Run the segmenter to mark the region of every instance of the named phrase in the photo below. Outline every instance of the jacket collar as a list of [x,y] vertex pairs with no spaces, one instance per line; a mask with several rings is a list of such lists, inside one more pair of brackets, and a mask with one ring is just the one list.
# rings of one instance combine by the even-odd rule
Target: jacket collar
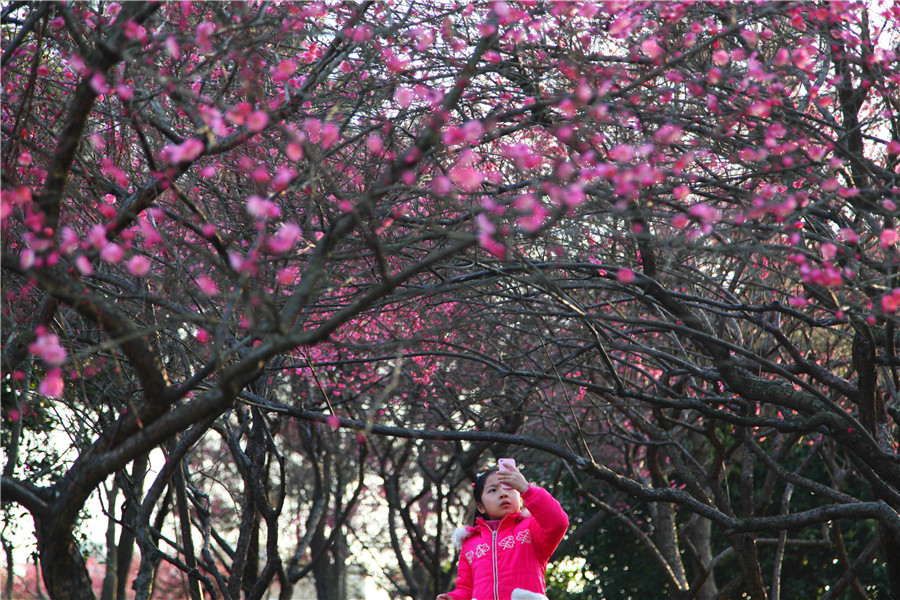
[[[461,549],[463,544],[467,539],[476,535],[482,531],[489,533],[491,530],[482,518],[478,518],[475,526],[460,527],[453,532],[453,539],[454,545],[457,549]],[[501,521],[498,530],[504,528],[510,524],[517,524],[531,515],[527,509],[523,509],[517,513],[505,516]]]

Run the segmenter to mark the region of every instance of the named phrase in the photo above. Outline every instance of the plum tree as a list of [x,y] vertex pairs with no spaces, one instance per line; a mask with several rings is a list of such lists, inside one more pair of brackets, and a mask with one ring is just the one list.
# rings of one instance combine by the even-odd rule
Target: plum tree
[[[475,467],[491,455],[515,454],[539,477],[590,508],[573,524],[572,540],[587,540],[599,530],[591,511],[608,515],[645,547],[672,598],[779,598],[786,564],[825,597],[889,595],[900,589],[900,466],[897,455],[898,161],[900,150],[897,3],[541,2],[444,4],[406,0],[397,3],[11,2],[2,6],[2,242],[3,504],[31,514],[44,585],[54,599],[95,597],[76,532],[88,498],[105,488],[111,527],[106,598],[150,598],[163,563],[181,571],[190,597],[257,598],[276,588],[283,597],[310,574],[320,599],[345,596],[348,565],[366,553],[378,554],[386,584],[402,597],[429,598],[449,587],[454,559],[444,534],[461,520]],[[801,560],[812,543],[835,568],[824,571]],[[396,527],[380,531],[364,512],[377,504]]]

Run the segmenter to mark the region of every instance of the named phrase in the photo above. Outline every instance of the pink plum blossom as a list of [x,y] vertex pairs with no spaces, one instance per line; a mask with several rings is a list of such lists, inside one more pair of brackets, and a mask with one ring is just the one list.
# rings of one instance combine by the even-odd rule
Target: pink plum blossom
[[642,19],[638,16],[628,12],[624,12],[615,18],[609,27],[609,32],[612,37],[617,38],[624,38],[628,36],[634,28],[640,25]]
[[30,269],[36,265],[37,261],[37,255],[33,248],[26,248],[21,252],[19,261],[22,269]]
[[744,29],[740,31],[740,35],[746,44],[751,48],[755,48],[758,43],[759,37],[756,32],[749,29]]
[[790,60],[790,53],[787,49],[782,47],[777,51],[772,63],[776,66],[785,66],[789,64]]
[[172,34],[166,37],[164,44],[167,52],[172,58],[177,59],[181,57],[180,47],[176,39]]
[[305,119],[303,123],[303,131],[310,142],[316,144],[321,141],[322,133],[322,122],[318,119],[309,118],[311,119]]
[[506,254],[506,247],[493,237],[497,230],[484,213],[480,213],[476,218],[479,246],[495,257],[502,260]]
[[634,149],[631,145],[625,144],[619,144],[611,149],[609,152],[610,157],[615,161],[620,162],[630,162],[634,156]]
[[462,128],[450,125],[445,129],[442,135],[442,143],[448,146],[454,146],[463,143],[465,137]]
[[302,145],[296,142],[292,142],[287,145],[286,149],[286,153],[289,159],[296,162],[301,160],[303,157],[303,149]]
[[497,0],[493,2],[492,1],[490,7],[493,13],[500,19],[504,19],[508,17],[511,9],[509,4],[501,0]]
[[273,71],[272,80],[278,82],[284,82],[291,78],[297,69],[297,64],[294,60],[286,59],[281,61],[280,61]]
[[635,279],[635,273],[633,270],[626,268],[622,268],[617,272],[616,277],[618,282],[627,285],[633,283]]
[[42,358],[45,363],[54,367],[62,365],[65,361],[67,357],[67,351],[61,346],[59,337],[53,333],[48,333],[45,328],[40,327],[36,330],[37,338],[29,346],[29,352]]
[[881,297],[881,305],[883,312],[890,314],[895,314],[900,306],[900,288],[896,288]]
[[215,30],[215,24],[205,21],[198,24],[195,30],[196,34],[196,41],[201,50],[208,51],[212,49],[212,43],[211,36]]
[[483,124],[478,120],[470,120],[463,125],[461,129],[462,129],[463,140],[468,143],[474,142],[480,139],[484,133],[485,129]]
[[860,240],[858,233],[854,230],[850,228],[843,228],[838,231],[841,239],[848,243],[853,244],[858,243]]
[[284,222],[278,229],[275,235],[268,241],[269,248],[273,253],[278,254],[284,253],[291,249],[299,237],[301,232],[300,228],[295,222]]
[[682,230],[687,227],[690,221],[687,215],[680,213],[672,216],[671,223],[672,227],[678,230]]
[[268,125],[269,117],[265,111],[257,110],[248,115],[246,119],[246,124],[249,131],[254,132],[260,132]]
[[297,172],[293,168],[282,166],[277,167],[275,176],[272,183],[273,187],[276,191],[281,191],[285,190],[293,179],[297,176]]
[[257,195],[252,195],[246,199],[246,208],[248,213],[255,218],[261,220],[269,220],[277,218],[281,216],[281,210],[279,206],[271,200]]
[[163,153],[167,161],[174,164],[193,161],[204,151],[204,143],[200,140],[196,138],[190,138],[178,145],[168,146],[164,149]]
[[234,106],[232,109],[227,112],[227,118],[234,124],[239,126],[244,124],[247,118],[252,111],[252,105],[246,101],[242,101]]
[[835,191],[839,189],[840,185],[839,181],[835,178],[831,178],[822,183],[821,187],[825,191],[831,192]]
[[372,154],[379,155],[383,152],[384,146],[382,138],[376,134],[370,134],[366,139],[366,147]]
[[128,270],[134,275],[140,277],[146,276],[150,269],[150,260],[146,257],[142,255],[134,255],[129,260],[127,264]]
[[213,279],[206,275],[201,275],[196,278],[196,283],[201,292],[208,296],[213,296],[218,293],[218,287]]
[[531,233],[538,230],[544,223],[549,214],[546,208],[535,198],[534,194],[528,193],[520,196],[513,200],[512,207],[521,214],[517,221],[524,231]]
[[820,267],[815,267],[807,263],[800,266],[799,272],[803,281],[829,288],[837,287],[843,283],[843,276],[840,270],[829,264],[825,264]]
[[477,189],[484,180],[484,175],[475,168],[466,166],[463,167],[457,166],[450,171],[450,179],[462,189],[467,192],[471,192]]
[[339,128],[333,123],[329,122],[324,125],[322,133],[322,145],[323,149],[330,149],[339,138]]
[[92,75],[90,80],[90,84],[92,89],[96,94],[101,95],[105,94],[109,92],[109,88],[107,84],[106,78],[102,72],[97,72]]
[[791,296],[788,300],[788,304],[794,308],[798,308],[809,305],[810,301],[808,298],[795,296]]
[[664,53],[663,49],[655,38],[648,38],[642,42],[641,47],[642,52],[650,59],[656,59],[662,56]]
[[100,162],[101,168],[105,175],[116,182],[120,187],[127,187],[129,183],[129,179],[125,172],[114,163],[112,159],[107,157],[102,159]]
[[118,84],[115,89],[117,96],[122,100],[127,102],[127,101],[131,100],[134,94],[133,88],[123,84]]
[[108,243],[101,249],[100,256],[103,261],[113,264],[118,263],[123,257],[123,249],[119,244],[113,243]]
[[442,175],[438,175],[433,179],[432,184],[432,188],[437,194],[441,195],[445,195],[449,193],[452,189],[452,183],[449,177]]
[[533,153],[528,145],[520,143],[505,146],[503,153],[505,157],[512,159],[518,168],[523,169],[530,169],[539,166],[543,161],[543,157],[538,154]]
[[585,197],[583,189],[577,182],[562,188],[551,188],[551,197],[558,202],[568,210],[575,208],[585,201]]
[[[158,231],[150,220],[145,218],[139,219],[139,228],[147,246],[147,247],[152,248],[162,242],[162,238]],[[104,234],[103,238],[105,241],[105,228],[103,232]]]
[[350,36],[352,40],[357,43],[365,42],[371,40],[373,36],[373,29],[368,25],[361,25],[352,29]]
[[667,123],[661,126],[659,130],[654,134],[654,138],[658,143],[670,145],[679,142],[683,134],[682,128],[676,125]]
[[689,214],[704,223],[716,223],[721,219],[721,215],[718,210],[706,204],[700,203],[692,205],[689,209]]
[[80,241],[77,234],[71,227],[65,226],[60,232],[60,245],[59,247],[61,252],[66,255],[70,255],[78,249]]
[[297,281],[298,273],[298,269],[295,267],[286,267],[279,270],[276,276],[278,283],[282,285],[292,285]]
[[408,108],[411,104],[414,98],[414,94],[413,90],[406,88],[399,88],[395,91],[394,98],[395,102],[402,108]]
[[61,397],[64,389],[64,382],[62,376],[62,370],[58,368],[49,370],[39,385],[39,391],[42,395],[53,398],[57,398]]
[[93,272],[93,268],[90,261],[87,257],[83,255],[79,255],[75,260],[76,267],[81,274],[85,276],[90,276]]
[[271,179],[271,175],[267,167],[263,166],[259,166],[250,173],[250,177],[253,182],[258,183],[267,183]]

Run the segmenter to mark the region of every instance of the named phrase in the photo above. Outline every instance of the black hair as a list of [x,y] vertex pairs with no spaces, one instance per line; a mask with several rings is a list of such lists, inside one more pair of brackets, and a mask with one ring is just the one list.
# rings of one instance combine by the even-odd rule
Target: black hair
[[472,524],[476,526],[478,517],[489,519],[488,515],[478,510],[477,504],[482,504],[482,497],[485,485],[488,478],[492,473],[498,472],[498,467],[491,467],[479,473],[474,484],[473,490],[473,494],[476,505],[474,509],[474,515],[472,519]]

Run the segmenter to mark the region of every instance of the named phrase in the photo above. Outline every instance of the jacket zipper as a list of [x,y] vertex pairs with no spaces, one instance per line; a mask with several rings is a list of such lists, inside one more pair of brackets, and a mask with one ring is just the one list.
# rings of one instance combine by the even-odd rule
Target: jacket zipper
[[492,554],[493,570],[494,600],[500,600],[499,593],[498,553],[497,548],[497,536],[499,529],[499,524],[498,529],[492,531]]
[[493,568],[494,600],[500,600],[499,587],[499,576],[498,553],[497,541],[499,532],[502,528],[502,524],[511,515],[505,515],[498,524],[496,529],[492,531],[492,558]]
[[[500,600],[499,587],[499,575],[498,552],[497,542],[498,534],[502,527],[502,523],[511,515],[505,515],[497,526],[497,529],[492,529],[491,532],[492,541],[491,546],[492,571],[493,577],[493,584],[494,600]],[[482,519],[478,519],[483,527],[487,528],[487,526]]]

